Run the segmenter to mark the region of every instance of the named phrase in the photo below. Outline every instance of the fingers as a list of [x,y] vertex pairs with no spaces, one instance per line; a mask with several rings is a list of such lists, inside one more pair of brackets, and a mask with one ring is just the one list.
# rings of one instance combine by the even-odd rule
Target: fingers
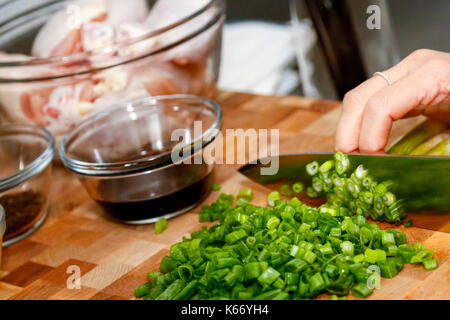
[[[377,75],[364,82],[357,87],[346,94],[342,103],[342,112],[336,133],[336,141],[335,150],[345,152],[351,152],[358,150],[360,133],[364,110],[368,100],[377,92],[384,88],[388,85],[385,79]],[[434,52],[431,50],[417,50],[398,64],[383,72],[393,83],[413,72],[422,65],[419,63]]]
[[434,105],[424,110],[423,110],[422,114],[428,117],[445,123],[450,124],[450,95],[447,100],[443,102],[436,105]]
[[[354,89],[350,91],[344,96],[342,108],[342,113],[339,122],[336,134],[336,143],[335,150],[349,153],[358,149],[360,132],[365,106],[370,97],[388,85],[385,79],[380,76],[374,76]],[[397,81],[405,76],[415,68],[415,63],[413,66],[406,58],[401,62],[383,73],[393,82]]]
[[393,121],[401,118],[417,107],[420,110],[424,106],[445,104],[448,100],[450,95],[450,82],[448,77],[450,70],[450,61],[442,60],[431,60],[416,71],[406,77],[379,91],[372,96],[368,101],[364,110],[361,131],[359,137],[359,150],[362,152],[371,153],[383,150],[387,142]]
[[[387,82],[380,76],[374,76],[346,94],[343,101],[342,111],[336,134],[336,139],[335,148],[337,151],[350,152],[357,151],[359,148],[361,129],[363,122],[364,113],[368,102],[375,94],[387,87]],[[384,72],[393,84],[400,80],[415,72],[431,59],[438,59],[443,60],[450,59],[450,54],[448,53],[425,49],[421,49],[415,51],[395,66]],[[441,114],[448,109],[448,104],[447,106],[437,108]],[[431,117],[438,114],[435,112],[430,112]],[[424,113],[428,113],[431,109],[426,109]],[[416,87],[415,83],[412,87]]]
[[342,110],[336,134],[336,144],[335,149],[339,151],[350,153],[358,149],[360,128],[363,114],[366,102],[373,94],[387,85],[384,79],[380,77],[373,77],[349,92],[344,96]]

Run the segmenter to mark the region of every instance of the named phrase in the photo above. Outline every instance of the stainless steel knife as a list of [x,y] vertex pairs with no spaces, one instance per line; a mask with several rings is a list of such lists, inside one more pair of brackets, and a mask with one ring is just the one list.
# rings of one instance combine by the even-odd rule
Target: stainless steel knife
[[[367,168],[374,179],[379,182],[389,181],[398,199],[402,199],[404,207],[408,214],[408,219],[413,219],[413,226],[450,233],[450,157],[389,155],[372,155],[348,154],[351,164],[350,172],[354,170],[358,165],[362,164]],[[311,177],[305,172],[305,165],[313,161],[323,162],[333,158],[334,153],[306,153],[302,154],[287,154],[278,156],[278,164],[279,168],[275,175],[261,175],[261,168],[272,166],[277,159],[273,157],[261,159],[255,164],[248,164],[241,168],[240,172],[252,180],[274,190],[283,184],[301,181],[307,186],[311,184]],[[314,204],[318,203],[309,199],[304,193],[300,195],[301,200]]]

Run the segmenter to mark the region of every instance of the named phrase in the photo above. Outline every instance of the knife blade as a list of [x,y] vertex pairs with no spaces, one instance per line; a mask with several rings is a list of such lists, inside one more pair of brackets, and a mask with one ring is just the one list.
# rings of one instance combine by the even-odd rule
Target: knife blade
[[[402,200],[403,206],[408,214],[408,219],[413,219],[413,226],[450,233],[450,157],[389,155],[374,155],[348,154],[351,165],[349,172],[352,172],[360,163],[369,170],[369,174],[378,182],[388,181],[397,198]],[[306,153],[302,154],[287,154],[276,157],[270,157],[261,159],[254,164],[247,164],[238,171],[252,180],[274,190],[278,189],[282,184],[290,184],[300,181],[307,186],[311,185],[311,177],[306,173],[305,165],[313,161],[324,162],[333,158],[334,153]],[[275,175],[261,175],[261,168],[268,167],[278,159],[279,168]],[[317,200],[309,199],[303,191],[299,198],[303,201],[312,205],[317,205]]]

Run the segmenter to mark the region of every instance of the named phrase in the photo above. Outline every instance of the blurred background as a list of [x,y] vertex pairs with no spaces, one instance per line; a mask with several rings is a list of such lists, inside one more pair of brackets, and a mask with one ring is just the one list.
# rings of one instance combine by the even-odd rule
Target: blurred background
[[[276,95],[294,94],[327,99],[341,99],[344,93],[372,75],[375,71],[387,69],[416,49],[427,48],[450,52],[450,1],[445,0],[260,0],[227,0],[227,23],[224,29],[224,37],[221,74],[218,87],[226,89]],[[365,23],[371,14],[366,12],[367,8],[375,4],[380,8],[381,28],[369,30]]]
[[[450,52],[450,1],[446,0],[250,0],[226,0],[227,10],[227,18],[223,33],[222,57],[218,87],[222,89],[272,95],[282,95],[291,94],[324,99],[341,99],[345,93],[377,71],[387,69],[416,49],[427,48]],[[0,0],[0,16],[5,20],[19,6],[34,6],[55,1],[51,0],[30,0],[26,1]],[[381,29],[367,29],[366,23],[371,14],[366,11],[370,5],[376,5],[380,10]],[[148,0],[151,6],[156,0]]]

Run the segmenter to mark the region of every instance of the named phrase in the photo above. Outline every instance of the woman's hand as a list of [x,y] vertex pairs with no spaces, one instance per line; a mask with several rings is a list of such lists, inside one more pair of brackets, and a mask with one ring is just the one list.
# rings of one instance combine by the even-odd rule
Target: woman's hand
[[383,73],[392,81],[390,86],[382,76],[376,75],[359,85],[344,96],[342,112],[336,135],[336,150],[344,152],[360,151],[366,153],[382,152],[387,142],[393,121],[403,117],[421,114],[450,123],[450,53],[421,49],[412,53],[398,64]]

